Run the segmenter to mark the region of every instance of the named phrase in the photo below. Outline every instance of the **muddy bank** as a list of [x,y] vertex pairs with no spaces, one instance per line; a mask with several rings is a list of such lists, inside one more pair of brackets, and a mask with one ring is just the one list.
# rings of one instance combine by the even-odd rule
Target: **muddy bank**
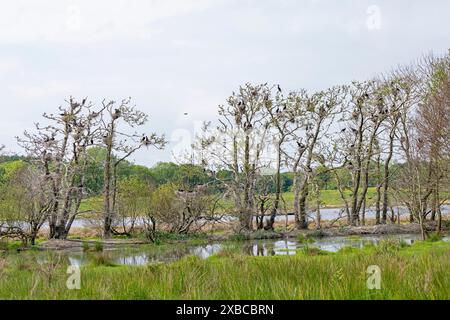
[[60,240],[52,239],[39,244],[38,247],[41,250],[80,250],[88,246],[91,248],[95,248],[95,246],[101,244],[103,249],[111,249],[122,246],[136,246],[140,245],[149,244],[149,241],[136,240],[130,239],[113,239],[100,241],[68,240]]
[[[421,234],[421,232],[419,224],[404,224],[400,225],[394,224],[389,224],[385,225],[379,225],[354,227],[348,226],[329,228],[318,230],[296,230],[288,232],[281,232],[259,231],[250,233],[211,235],[204,240],[209,243],[234,240],[292,239],[296,238],[300,235],[319,238],[324,237],[337,237],[373,235],[373,236],[382,235]],[[102,249],[112,249],[120,247],[128,247],[148,244],[152,243],[144,240],[124,239],[108,239],[110,240],[98,241],[68,240],[49,240],[38,245],[39,250],[82,250],[88,246],[95,249],[97,245],[101,244]],[[434,232],[436,229],[436,223],[429,221],[426,225],[427,232]],[[189,239],[180,241],[170,241],[174,243],[188,243]],[[449,234],[449,228],[443,228],[443,234]]]
[[[321,236],[324,237],[347,236],[369,235],[410,234],[420,234],[421,230],[420,225],[416,223],[410,224],[389,224],[383,225],[363,226],[355,227],[349,226],[337,227],[319,230],[295,231],[289,233],[288,236],[297,236],[300,234]],[[435,222],[426,222],[425,227],[427,232],[434,232],[437,226]],[[444,228],[441,230],[445,233],[448,232],[448,229]]]
[[[217,241],[236,240],[281,239],[297,238],[301,234],[313,237],[328,237],[374,235],[387,235],[410,234],[421,234],[420,224],[412,223],[414,224],[397,224],[377,225],[353,227],[351,226],[343,226],[339,227],[325,228],[318,230],[295,230],[287,232],[280,232],[260,231],[249,233],[244,233],[237,235],[211,235],[210,239]],[[427,232],[434,232],[437,226],[435,222],[427,222],[425,226]],[[449,234],[449,229],[443,226],[442,230],[443,234]]]

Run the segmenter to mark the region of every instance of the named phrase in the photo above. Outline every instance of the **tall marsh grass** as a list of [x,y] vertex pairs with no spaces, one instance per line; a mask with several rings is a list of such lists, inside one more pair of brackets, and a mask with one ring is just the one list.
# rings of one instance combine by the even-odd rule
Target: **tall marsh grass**
[[[358,250],[343,250],[339,253],[322,255],[309,252],[300,252],[294,256],[252,257],[241,255],[230,248],[225,254],[220,254],[205,260],[195,257],[188,257],[170,264],[151,265],[143,267],[109,266],[103,263],[83,267],[81,277],[81,290],[68,290],[65,285],[66,273],[65,267],[53,271],[61,276],[54,275],[52,283],[45,285],[45,277],[29,268],[13,267],[13,264],[5,263],[0,284],[0,299],[214,299],[393,299],[450,299],[450,244],[441,242],[430,243],[426,242],[405,247],[398,243],[387,242],[377,247],[373,246]],[[366,285],[367,276],[366,271],[370,265],[378,265],[381,270],[381,290],[369,290]]]

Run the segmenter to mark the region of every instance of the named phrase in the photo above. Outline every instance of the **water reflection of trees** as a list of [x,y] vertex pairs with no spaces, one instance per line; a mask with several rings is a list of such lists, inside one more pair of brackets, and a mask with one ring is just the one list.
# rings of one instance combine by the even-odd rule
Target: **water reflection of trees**
[[242,248],[242,252],[247,255],[252,256],[272,256],[276,254],[275,252],[275,248],[273,243],[255,242],[249,242],[251,243],[247,243],[243,244]]

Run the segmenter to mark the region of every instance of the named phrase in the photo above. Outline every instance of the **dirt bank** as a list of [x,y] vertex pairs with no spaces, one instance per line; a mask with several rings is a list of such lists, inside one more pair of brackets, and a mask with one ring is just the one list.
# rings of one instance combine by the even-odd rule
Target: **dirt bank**
[[[298,236],[300,233],[327,237],[332,236],[341,236],[364,235],[378,235],[401,234],[421,234],[421,229],[419,224],[414,223],[412,224],[388,224],[384,225],[362,226],[356,227],[348,226],[344,226],[325,229],[319,230],[297,231],[290,232],[287,236]],[[434,232],[436,229],[436,222],[427,222],[425,226],[427,232]],[[443,228],[443,233],[448,232],[448,229]]]
[[100,241],[94,241],[72,240],[60,240],[52,239],[39,244],[38,248],[42,250],[79,250],[83,249],[86,245],[93,248],[100,243],[104,249],[110,249],[115,248],[121,246],[133,246],[138,245],[149,244],[149,242],[147,241],[128,239],[112,239]]

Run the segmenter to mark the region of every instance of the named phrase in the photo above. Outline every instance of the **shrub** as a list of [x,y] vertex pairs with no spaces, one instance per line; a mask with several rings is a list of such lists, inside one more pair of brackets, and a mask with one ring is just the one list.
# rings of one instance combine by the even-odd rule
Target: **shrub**
[[99,253],[101,254],[96,254],[92,256],[91,263],[92,265],[97,266],[102,266],[113,267],[117,265],[112,261],[112,260],[111,256],[109,254],[103,253]]
[[95,252],[102,252],[103,250],[103,243],[101,242],[95,242],[94,249]]
[[248,239],[246,235],[241,233],[237,234],[234,234],[229,238],[233,241],[244,241]]
[[442,235],[436,232],[433,232],[428,235],[427,241],[430,242],[436,242],[441,241],[443,237],[442,236]]
[[315,247],[311,247],[307,245],[303,248],[302,249],[303,254],[310,256],[314,256],[325,255],[328,253],[324,251],[319,248]]
[[308,244],[313,243],[315,242],[315,240],[308,236],[303,235],[305,234],[299,234],[297,238],[297,241],[301,244]]
[[90,250],[89,244],[87,242],[83,242],[82,245],[83,251],[85,251],[85,252]]
[[394,254],[398,252],[400,248],[400,243],[398,240],[392,239],[384,239],[379,242],[379,243],[375,250],[377,254],[388,254],[386,255]]

